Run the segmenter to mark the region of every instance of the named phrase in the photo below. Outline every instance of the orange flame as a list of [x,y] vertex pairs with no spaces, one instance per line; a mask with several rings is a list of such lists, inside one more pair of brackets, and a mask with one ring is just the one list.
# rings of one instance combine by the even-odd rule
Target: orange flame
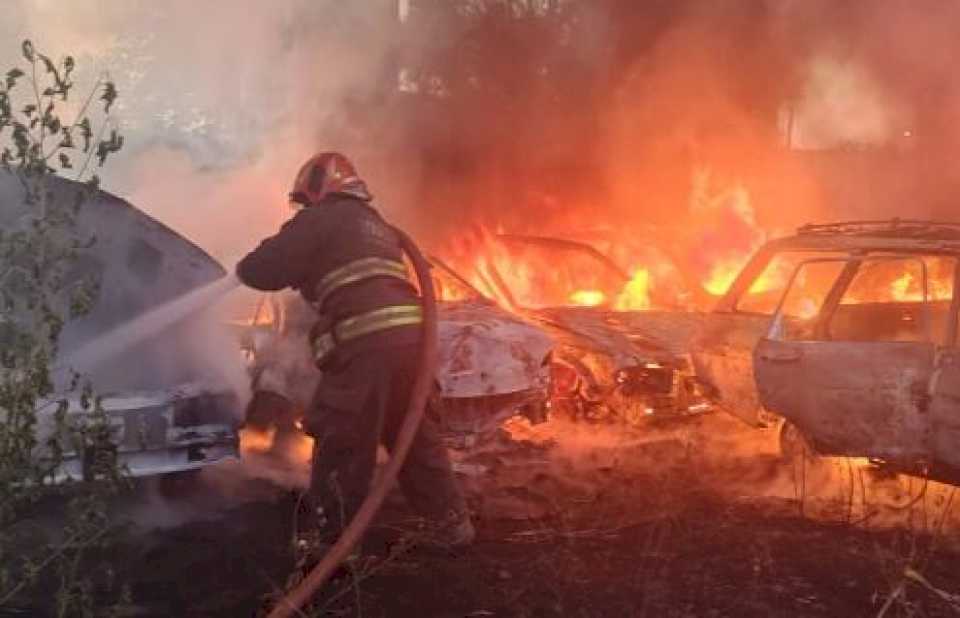
[[596,290],[577,290],[569,295],[569,301],[574,305],[591,307],[603,305],[606,301],[606,296],[602,291]]
[[628,282],[619,296],[615,304],[615,308],[620,311],[630,311],[650,309],[652,305],[650,293],[651,283],[651,274],[649,270],[644,268],[638,268],[632,279]]

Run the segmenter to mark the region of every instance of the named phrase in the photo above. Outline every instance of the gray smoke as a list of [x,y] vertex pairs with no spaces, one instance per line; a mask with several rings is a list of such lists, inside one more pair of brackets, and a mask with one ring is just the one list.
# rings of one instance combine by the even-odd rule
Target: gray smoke
[[[947,163],[959,136],[950,112],[960,100],[951,60],[959,49],[960,7],[936,0],[880,0],[868,3],[840,3],[830,0],[768,0],[750,3],[581,1],[528,2],[528,15],[542,14],[549,3],[571,9],[573,17],[547,39],[527,43],[489,26],[502,2],[287,0],[267,3],[254,0],[152,3],[145,0],[18,0],[6,4],[0,26],[0,67],[17,60],[18,39],[27,35],[51,54],[75,53],[87,81],[106,70],[121,88],[120,111],[129,146],[106,175],[107,186],[228,262],[283,221],[285,196],[293,169],[318,148],[344,148],[356,158],[388,215],[440,240],[468,220],[514,228],[547,225],[558,231],[580,225],[587,207],[606,225],[674,224],[687,205],[693,163],[707,164],[724,183],[746,182],[763,227],[780,231],[807,220],[848,216],[933,215],[949,204],[960,177]],[[883,155],[856,166],[849,157],[790,157],[777,144],[778,117],[781,132],[791,125],[793,145],[806,148],[922,147],[931,154],[922,165]],[[559,89],[556,97],[524,77],[518,67],[539,62],[561,77],[547,85]],[[596,76],[581,108],[565,109],[559,102],[584,74]],[[515,70],[517,74],[485,91],[488,81]],[[592,120],[573,130],[583,111]],[[411,14],[407,24],[398,20],[400,9]],[[396,97],[403,88],[421,98]]]

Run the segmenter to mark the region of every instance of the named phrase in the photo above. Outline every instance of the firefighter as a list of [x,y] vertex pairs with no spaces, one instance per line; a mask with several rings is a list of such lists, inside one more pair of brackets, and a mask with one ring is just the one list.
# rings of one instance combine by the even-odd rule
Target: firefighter
[[[339,153],[323,152],[306,161],[297,175],[289,199],[297,212],[276,235],[266,239],[237,265],[237,275],[243,283],[258,290],[275,291],[290,287],[299,291],[318,313],[310,336],[314,361],[324,374],[304,419],[304,430],[315,439],[309,496],[319,518],[318,527],[325,542],[330,542],[352,519],[369,490],[379,444],[391,451],[405,416],[417,370],[421,332],[422,310],[418,293],[409,280],[398,238],[372,204],[372,196],[348,159]],[[432,523],[433,537],[442,545],[459,546],[473,542],[474,530],[445,449],[433,424],[425,417],[399,476],[399,485],[409,503]]]

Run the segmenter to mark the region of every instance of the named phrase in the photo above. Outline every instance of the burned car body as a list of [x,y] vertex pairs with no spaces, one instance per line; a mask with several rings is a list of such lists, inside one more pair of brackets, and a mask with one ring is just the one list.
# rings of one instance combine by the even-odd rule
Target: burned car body
[[[71,389],[70,370],[76,370],[89,380],[108,417],[117,461],[134,477],[192,470],[238,454],[238,385],[222,357],[209,364],[203,353],[230,339],[217,343],[212,321],[198,315],[101,362],[89,363],[74,354],[107,333],[150,310],[224,276],[224,269],[202,250],[126,202],[101,190],[85,198],[75,218],[79,236],[95,240],[90,247],[80,251],[66,280],[75,281],[89,276],[98,282],[99,292],[89,313],[67,323],[60,339],[60,359],[69,359],[70,367],[55,367],[56,399],[66,401],[66,416],[81,419],[91,411]],[[0,173],[0,222],[7,231],[21,226],[25,209],[23,187],[16,175]],[[77,183],[53,177],[45,179],[53,207],[72,208],[79,192],[87,190]],[[90,453],[78,452],[73,446],[63,441],[65,459],[55,478],[83,478]],[[54,418],[57,405],[48,405],[38,411],[37,442],[42,445],[56,435],[58,425]],[[236,369],[243,371],[238,354]]]
[[766,412],[782,417],[820,454],[858,456],[879,460],[901,471],[926,473],[957,482],[960,478],[960,401],[957,397],[957,265],[960,254],[960,225],[896,220],[883,222],[857,222],[804,227],[796,236],[771,242],[753,257],[706,324],[695,353],[698,372],[713,385],[727,408],[751,423],[761,423]]
[[[636,425],[651,420],[702,412],[707,409],[698,391],[687,351],[702,314],[682,311],[654,311],[647,308],[632,308],[629,302],[622,302],[616,296],[629,290],[633,278],[608,257],[589,244],[560,238],[501,234],[495,237],[496,250],[504,253],[500,264],[524,263],[530,251],[538,254],[534,263],[552,266],[539,270],[520,285],[511,286],[509,277],[495,259],[484,261],[477,276],[497,298],[531,323],[543,329],[553,339],[551,404],[556,413],[590,421],[611,420]],[[538,281],[538,276],[545,279],[537,291]],[[559,295],[547,288],[564,291]]]
[[[439,301],[438,340],[438,362],[435,393],[428,412],[451,444],[471,444],[495,431],[504,420],[519,414],[537,423],[546,419],[550,373],[548,360],[552,343],[544,333],[489,301],[439,259],[432,256],[434,286],[447,300]],[[290,431],[304,412],[322,375],[312,364],[308,335],[315,319],[315,312],[298,293],[271,294],[274,317],[262,325],[249,328],[256,341],[247,336],[254,397],[246,414],[251,426],[263,428],[272,425]]]
[[[213,463],[238,456],[237,414],[238,402],[235,394],[207,383],[187,383],[156,391],[126,391],[102,396],[99,402],[107,416],[112,436],[112,453],[126,474],[135,477],[183,473],[197,470]],[[54,482],[83,479],[90,477],[89,463],[94,453],[78,451],[68,446],[63,463],[53,477]],[[67,417],[80,417],[91,412],[76,396],[67,398]],[[41,437],[55,434],[58,430],[49,415],[42,415],[38,432]],[[60,444],[69,445],[69,440],[64,439]]]

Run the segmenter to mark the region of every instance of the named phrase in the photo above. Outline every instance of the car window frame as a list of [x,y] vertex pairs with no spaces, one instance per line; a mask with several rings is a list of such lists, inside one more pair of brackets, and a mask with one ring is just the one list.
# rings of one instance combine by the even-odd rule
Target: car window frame
[[[775,310],[770,313],[766,313],[754,311],[745,311],[739,308],[740,302],[756,282],[766,271],[772,262],[780,255],[792,253],[834,253],[849,256],[853,255],[854,251],[850,249],[838,248],[792,247],[777,247],[775,248],[761,248],[745,265],[726,293],[720,297],[716,311],[746,316],[772,318],[779,309],[779,301]],[[792,283],[793,273],[783,290],[784,294]],[[838,255],[836,259],[846,259]]]
[[[610,273],[622,280],[623,285],[629,284],[631,276],[616,263],[613,259],[589,244],[574,240],[544,236],[535,236],[516,234],[496,234],[496,240],[506,245],[513,244],[532,246],[552,247],[558,250],[565,250],[579,252],[588,256],[602,265]],[[542,310],[550,307],[543,307],[535,308],[526,306],[517,302],[513,291],[503,278],[495,264],[490,263],[488,267],[491,272],[490,284],[494,286],[513,307],[525,310]]]
[[[767,336],[770,340],[786,341],[783,336],[783,309],[787,298],[802,268],[808,264],[817,263],[840,263],[844,262],[848,264],[838,277],[821,306],[814,329],[813,342],[825,342],[839,341],[826,337],[829,325],[864,262],[899,261],[914,260],[920,264],[923,296],[922,300],[924,315],[923,320],[926,338],[924,342],[939,345],[934,339],[933,333],[929,292],[929,275],[927,265],[923,258],[941,254],[917,254],[913,253],[872,255],[867,253],[846,258],[814,258],[802,261],[793,270],[772,317]],[[954,260],[954,272],[951,305],[948,316],[947,335],[942,345],[951,346],[955,345],[956,340],[958,313],[958,291],[960,284],[960,260],[955,256],[946,255]],[[851,342],[855,343],[871,343],[869,342]]]

